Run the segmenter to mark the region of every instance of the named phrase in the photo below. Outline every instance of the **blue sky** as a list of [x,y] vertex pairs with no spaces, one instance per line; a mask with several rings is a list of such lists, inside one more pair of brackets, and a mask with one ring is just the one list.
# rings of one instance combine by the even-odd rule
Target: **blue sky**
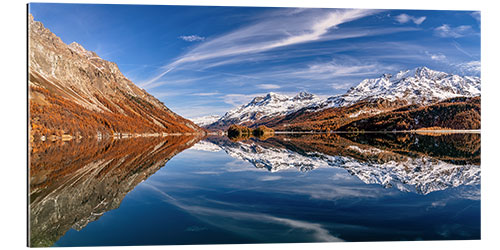
[[325,97],[342,93],[362,80],[421,66],[462,75],[480,75],[480,13],[472,11],[329,9],[262,8],[132,5],[87,5],[30,3],[30,13],[68,44],[75,41],[87,49],[95,52],[102,58],[116,63],[124,75],[162,101],[176,113],[189,118],[213,114],[223,115],[228,110],[251,100],[254,96],[272,92],[293,95],[300,91],[305,91]]

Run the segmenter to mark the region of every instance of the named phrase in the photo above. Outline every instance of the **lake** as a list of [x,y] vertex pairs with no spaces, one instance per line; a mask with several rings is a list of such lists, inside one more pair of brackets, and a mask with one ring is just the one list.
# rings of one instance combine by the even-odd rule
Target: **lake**
[[374,133],[370,134],[326,134],[280,135],[268,138],[243,138],[233,140],[220,136],[205,137],[181,136],[111,140],[88,140],[39,144],[30,152],[30,241],[32,246],[93,246],[247,243],[432,240],[457,240],[480,239],[480,134],[456,134]]

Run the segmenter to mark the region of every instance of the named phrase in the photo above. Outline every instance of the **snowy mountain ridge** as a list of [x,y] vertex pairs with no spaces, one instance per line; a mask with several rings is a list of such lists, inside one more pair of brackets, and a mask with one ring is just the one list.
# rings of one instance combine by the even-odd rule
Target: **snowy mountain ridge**
[[349,106],[361,101],[367,101],[381,99],[392,101],[402,100],[407,102],[407,104],[428,104],[455,97],[470,97],[479,96],[481,91],[481,81],[479,77],[465,76],[463,77],[456,75],[438,71],[432,70],[426,67],[421,67],[411,70],[400,71],[396,74],[384,74],[378,78],[363,80],[356,86],[348,90],[345,94],[330,97],[322,103],[317,104],[321,108]]
[[[208,126],[216,125],[225,126],[233,124],[250,124],[256,121],[290,114],[303,109],[309,112],[314,112],[329,108],[346,107],[362,101],[376,101],[383,100],[391,102],[399,102],[407,105],[412,104],[425,105],[455,97],[472,97],[479,96],[481,91],[481,81],[479,77],[467,76],[461,76],[433,70],[426,67],[419,67],[411,70],[401,71],[395,74],[383,74],[380,78],[366,79],[350,89],[344,94],[332,96],[325,99],[306,92],[301,92],[292,97],[271,92],[264,96],[257,96],[249,103],[238,107],[231,110],[214,123],[203,125]],[[374,110],[363,110],[359,112],[376,114],[382,111]]]
[[271,92],[266,95],[256,97],[247,104],[240,106],[229,111],[217,121],[214,123],[233,124],[241,124],[247,122],[252,122],[263,119],[289,114],[297,111],[305,107],[308,107],[324,100],[315,95],[305,92],[301,92],[292,97]]

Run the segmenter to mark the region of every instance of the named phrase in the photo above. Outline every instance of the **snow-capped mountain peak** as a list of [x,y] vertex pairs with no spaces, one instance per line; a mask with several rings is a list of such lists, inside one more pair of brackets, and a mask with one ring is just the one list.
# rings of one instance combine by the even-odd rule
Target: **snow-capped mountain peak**
[[348,106],[356,103],[360,101],[369,100],[386,99],[384,100],[394,101],[398,100],[405,101],[409,104],[427,104],[450,98],[462,96],[471,97],[480,95],[480,78],[468,76],[461,76],[433,70],[426,67],[420,67],[410,70],[401,71],[395,74],[383,74],[380,78],[366,79],[362,81],[356,86],[347,91],[345,94],[328,98],[320,107],[333,107]]
[[285,101],[289,99],[289,97],[284,95],[282,95],[272,92],[271,92],[264,96],[259,96],[255,97],[252,101],[245,105],[246,107],[253,106],[266,105],[270,103],[275,102]]
[[297,95],[292,98],[295,100],[310,100],[315,98],[316,96],[312,94],[308,93],[304,91],[301,91],[301,92],[297,94]]
[[303,108],[322,101],[320,98],[312,94],[305,92],[301,92],[293,97],[272,92],[265,95],[256,97],[247,104],[241,106],[231,110],[224,115],[219,121],[223,122],[226,121],[231,121],[231,123],[235,123],[252,122],[257,120],[281,115],[285,115],[299,110]]
[[410,70],[406,70],[398,72],[395,76],[395,79],[398,80],[411,77],[418,78],[425,78],[434,80],[437,79],[445,77],[449,75],[448,73],[433,70],[428,68],[424,66],[425,67],[418,67]]

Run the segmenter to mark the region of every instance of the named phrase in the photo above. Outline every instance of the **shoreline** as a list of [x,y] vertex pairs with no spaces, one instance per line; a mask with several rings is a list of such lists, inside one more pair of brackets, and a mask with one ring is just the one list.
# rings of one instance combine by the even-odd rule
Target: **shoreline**
[[[134,138],[160,137],[179,136],[188,136],[205,135],[209,134],[205,132],[199,133],[200,132],[184,133],[166,133],[160,132],[162,133],[115,133],[111,135],[107,134],[105,135],[98,133],[98,135],[85,137],[81,136],[77,136],[66,134],[59,136],[56,135],[42,136],[36,141],[46,142],[47,141],[51,142],[60,141],[64,141],[62,142],[68,141],[86,139],[94,139],[98,140],[107,139],[111,139],[116,140]],[[31,140],[32,144],[36,140]]]
[[445,133],[452,134],[480,134],[482,130],[401,130],[397,131],[275,131],[275,134],[284,134],[282,135],[291,134],[360,134],[364,133],[369,134],[384,133],[388,134],[389,133],[432,133],[441,134]]
[[[420,133],[443,134],[480,134],[482,130],[402,130],[398,131],[274,131],[274,135],[282,135],[305,134],[368,134],[413,133],[420,134]],[[223,132],[208,132],[204,133],[145,133],[141,134],[129,133],[115,133],[114,135],[100,136],[99,135],[85,138],[94,138],[98,140],[105,138],[109,138],[118,140],[123,139],[133,138],[156,137],[181,136],[192,136],[196,135],[215,136],[227,136],[227,133]],[[38,140],[43,142],[48,141],[69,141],[78,139],[82,139],[85,137],[68,135],[57,136],[54,135],[50,136],[43,136]]]

